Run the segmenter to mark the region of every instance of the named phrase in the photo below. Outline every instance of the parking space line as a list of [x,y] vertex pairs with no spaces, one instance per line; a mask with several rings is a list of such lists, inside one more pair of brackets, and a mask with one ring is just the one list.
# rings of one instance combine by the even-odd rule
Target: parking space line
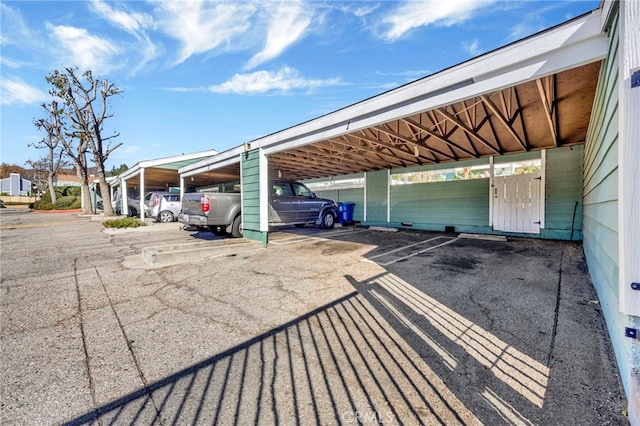
[[380,257],[384,256],[400,251],[419,245],[438,239],[443,238],[447,238],[445,237],[439,236],[433,238],[404,246],[393,250],[376,255],[368,258],[370,260]]
[[[406,256],[399,258],[389,262],[384,263],[380,263],[381,266],[388,266],[390,265],[410,258],[426,252],[443,246],[454,242],[458,240],[460,238],[456,237],[454,238],[453,238],[448,241],[427,248],[410,254]],[[442,238],[446,238],[444,237],[439,237]]]
[[325,238],[337,236],[347,235],[351,235],[368,231],[366,230],[361,230],[359,231],[344,231],[324,232],[316,234],[304,235],[295,235],[276,240],[270,240],[268,244],[280,245],[291,244]]

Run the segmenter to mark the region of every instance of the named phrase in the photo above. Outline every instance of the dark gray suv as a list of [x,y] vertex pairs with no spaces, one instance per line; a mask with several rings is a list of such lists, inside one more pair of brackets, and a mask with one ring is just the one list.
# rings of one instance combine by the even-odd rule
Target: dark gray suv
[[308,223],[314,223],[323,228],[332,228],[338,216],[337,204],[332,200],[319,198],[302,183],[282,180],[270,181],[270,223],[292,223],[299,227],[303,226]]

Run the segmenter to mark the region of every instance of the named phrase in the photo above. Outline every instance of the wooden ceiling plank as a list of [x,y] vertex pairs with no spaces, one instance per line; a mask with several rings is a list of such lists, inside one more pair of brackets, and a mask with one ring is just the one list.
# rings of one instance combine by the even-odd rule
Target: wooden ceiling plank
[[518,143],[524,151],[528,151],[526,145],[509,122],[505,117],[502,112],[487,95],[482,95],[480,96],[484,103],[505,127],[511,135]]
[[[374,150],[375,155],[383,157],[384,161],[389,161],[393,165],[399,167],[406,167],[406,164],[401,161],[403,160],[397,157],[398,156],[388,154],[380,151]],[[368,142],[374,145],[378,145],[384,148],[385,144],[373,138],[366,137],[366,135],[356,134],[342,136],[347,138],[352,137]]]

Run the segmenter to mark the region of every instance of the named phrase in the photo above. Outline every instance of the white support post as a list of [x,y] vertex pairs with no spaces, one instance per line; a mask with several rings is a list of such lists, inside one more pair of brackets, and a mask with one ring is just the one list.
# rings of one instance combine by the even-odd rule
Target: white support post
[[145,221],[145,213],[144,209],[145,205],[144,204],[145,186],[144,175],[145,169],[141,167],[139,177],[140,181],[139,200],[140,201],[139,206],[139,212],[138,210],[140,220],[143,222]]
[[495,172],[494,163],[494,157],[490,155],[489,160],[490,182],[489,189],[490,191],[489,196],[489,227],[493,230],[493,219],[494,197],[494,170]]
[[121,215],[126,216],[128,216],[128,207],[127,202],[128,196],[127,185],[127,181],[123,179],[121,182]]
[[391,208],[390,204],[391,198],[390,194],[391,186],[391,170],[387,168],[387,219],[387,223],[390,223]]
[[540,228],[541,230],[545,228],[545,214],[546,204],[545,205],[546,196],[546,149],[541,150],[541,174],[540,197],[540,210],[539,214],[540,222]]
[[185,192],[184,178],[181,175],[180,178],[180,199],[181,201],[183,197]]
[[363,210],[363,222],[367,223],[367,187],[368,181],[367,176],[367,172],[364,172],[364,178],[363,199],[363,205],[364,203]]

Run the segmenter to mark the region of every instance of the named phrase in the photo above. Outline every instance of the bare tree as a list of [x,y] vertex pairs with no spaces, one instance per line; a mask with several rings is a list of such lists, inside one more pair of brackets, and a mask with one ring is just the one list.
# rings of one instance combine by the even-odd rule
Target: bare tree
[[89,177],[86,153],[88,149],[88,145],[85,138],[74,138],[67,128],[67,124],[64,119],[66,115],[64,109],[58,107],[58,102],[54,100],[49,104],[42,105],[49,116],[45,119],[36,120],[36,126],[40,125],[39,129],[44,129],[51,138],[57,142],[65,153],[72,161],[75,167],[76,173],[80,182],[82,197],[83,213],[88,214],[92,213],[88,178]]
[[81,180],[86,183],[86,194],[83,186],[83,203],[85,210],[90,209],[86,156],[89,151],[98,174],[100,190],[102,196],[105,215],[110,216],[114,214],[111,202],[110,191],[106,179],[105,163],[111,153],[123,143],[117,143],[112,146],[110,140],[119,137],[119,132],[105,138],[103,134],[103,127],[105,119],[113,117],[113,113],[109,112],[109,98],[123,92],[111,82],[94,78],[91,71],[84,72],[81,77],[86,81],[86,85],[76,76],[77,68],[65,68],[62,72],[55,70],[46,80],[55,87],[49,93],[63,100],[64,104],[64,113],[71,122],[71,138],[78,140],[77,153],[73,159],[80,178],[81,170],[85,170]]
[[[49,109],[53,110],[57,109],[57,104],[53,101],[51,107],[42,104],[43,108],[49,113],[47,118],[35,120],[34,123],[37,129],[46,131],[45,137],[40,141],[30,145],[38,149],[47,149],[47,155],[36,161],[27,160],[27,164],[34,169],[34,178],[41,191],[48,189],[51,196],[52,203],[55,204],[57,200],[54,184],[54,180],[60,170],[71,165],[65,158],[65,150],[62,148],[63,144],[57,134],[59,133],[53,128],[56,124],[56,119]],[[46,173],[46,185],[43,186],[42,177]]]

